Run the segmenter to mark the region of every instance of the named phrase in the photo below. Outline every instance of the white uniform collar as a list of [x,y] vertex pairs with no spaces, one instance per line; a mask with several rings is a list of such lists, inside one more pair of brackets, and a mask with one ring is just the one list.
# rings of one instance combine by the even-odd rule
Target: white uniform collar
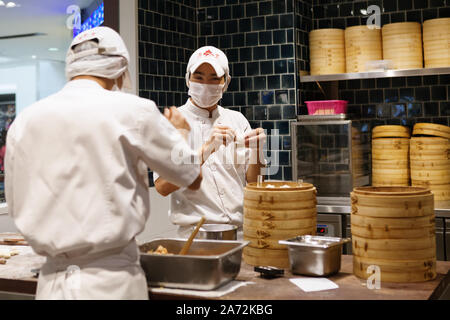
[[[210,118],[210,113],[208,110],[200,108],[194,105],[189,98],[186,104],[187,110],[189,110],[189,111],[197,116],[204,118]],[[211,118],[215,119],[216,118],[219,116],[219,109],[222,107],[218,106],[217,107],[215,110],[213,110]]]
[[96,82],[97,81],[86,79],[79,79],[77,80],[73,80],[69,81],[66,85],[66,87],[71,88],[97,88],[104,89],[101,85]]

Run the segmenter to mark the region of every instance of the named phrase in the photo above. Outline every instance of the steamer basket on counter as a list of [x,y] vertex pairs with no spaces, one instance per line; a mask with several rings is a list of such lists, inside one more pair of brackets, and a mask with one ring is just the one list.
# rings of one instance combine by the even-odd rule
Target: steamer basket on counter
[[310,71],[311,75],[336,74],[345,73],[346,68],[345,47],[344,30],[328,28],[329,29],[320,29],[314,30],[309,33],[310,55]]
[[316,189],[312,184],[277,181],[268,181],[259,184],[255,183],[249,183],[244,190],[244,222],[243,227],[244,239],[251,242],[243,251],[243,259],[247,264],[255,266],[272,266],[282,268],[290,268],[287,246],[279,244],[279,240],[283,240],[303,235],[314,235],[316,231],[317,220],[316,199]]
[[351,195],[352,206],[351,223],[353,259],[353,272],[359,278],[366,279],[372,275],[367,272],[369,266],[377,266],[381,269],[381,282],[420,282],[436,279],[436,254],[435,221],[433,195],[429,189],[416,187],[362,187],[355,188]]
[[393,61],[394,69],[412,69],[423,68],[422,41],[422,31],[421,24],[416,22],[403,22],[399,23],[386,24],[382,28],[383,54],[383,59]]
[[422,186],[430,188],[434,195],[435,203],[435,207],[440,208],[450,208],[450,127],[437,124],[419,123],[414,126],[413,135],[411,139],[410,153],[411,173],[412,186]]
[[410,182],[409,153],[409,140],[410,134],[408,128],[403,126],[390,125],[386,126],[378,126],[373,129],[372,138],[372,186],[409,186]]
[[425,68],[450,67],[450,18],[440,18],[438,19],[434,19],[428,20],[423,23],[423,40],[424,52]]
[[346,61],[346,72],[348,73],[370,71],[366,69],[367,62],[382,60],[383,51],[382,50],[382,46],[381,29],[370,29],[366,25],[362,26],[356,26],[345,28],[345,39]]

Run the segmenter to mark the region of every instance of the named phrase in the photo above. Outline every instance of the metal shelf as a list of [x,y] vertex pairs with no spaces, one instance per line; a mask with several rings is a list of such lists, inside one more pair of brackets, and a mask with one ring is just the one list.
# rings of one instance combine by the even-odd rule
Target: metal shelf
[[420,76],[437,75],[446,74],[450,74],[450,67],[444,67],[440,68],[431,68],[411,69],[399,70],[377,71],[370,72],[352,73],[334,74],[326,75],[304,76],[300,76],[300,82],[334,81],[345,80],[363,79],[386,78],[399,77]]

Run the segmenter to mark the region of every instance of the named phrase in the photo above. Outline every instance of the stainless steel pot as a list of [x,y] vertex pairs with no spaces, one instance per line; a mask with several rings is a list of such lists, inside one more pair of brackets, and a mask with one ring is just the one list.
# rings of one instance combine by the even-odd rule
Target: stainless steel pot
[[220,240],[228,240],[232,241],[237,240],[237,231],[238,227],[234,225],[222,224],[204,224],[200,229],[197,235],[197,239]]

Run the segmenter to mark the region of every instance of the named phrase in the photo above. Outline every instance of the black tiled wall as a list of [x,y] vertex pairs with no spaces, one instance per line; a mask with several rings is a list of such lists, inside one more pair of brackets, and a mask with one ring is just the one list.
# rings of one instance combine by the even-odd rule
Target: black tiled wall
[[[429,122],[450,125],[450,75],[442,75],[438,76],[408,77],[339,81],[339,98],[349,101],[350,118],[360,123],[363,130],[369,132],[375,125],[390,124],[400,124],[412,127],[417,122]],[[313,28],[344,28],[355,25],[360,25],[366,23],[366,18],[360,11],[371,5],[378,5],[382,10],[382,25],[389,23],[411,21],[422,22],[429,19],[445,17],[450,17],[450,0],[379,0],[359,1],[313,0]],[[302,83],[300,87],[303,93],[300,98],[299,114],[308,114],[304,101],[313,100],[320,100],[325,99],[314,83]],[[309,42],[307,38],[300,38],[299,45]]]
[[185,84],[185,75],[188,59],[197,48],[196,0],[139,0],[138,13],[139,35],[139,95],[153,100],[160,107],[170,106],[174,105],[179,106],[183,105],[187,99],[187,88]]

